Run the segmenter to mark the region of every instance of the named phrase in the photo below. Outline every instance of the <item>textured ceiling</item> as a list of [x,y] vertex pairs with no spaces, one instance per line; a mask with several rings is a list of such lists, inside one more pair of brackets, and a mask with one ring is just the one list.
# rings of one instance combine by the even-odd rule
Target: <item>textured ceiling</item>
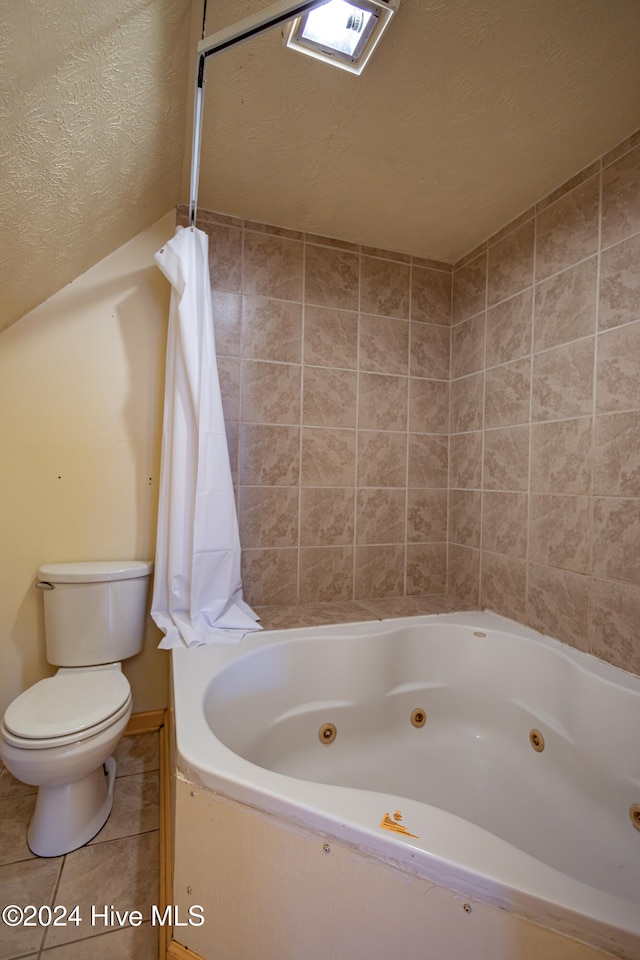
[[58,290],[165,213],[178,198],[184,147],[184,111],[190,77],[190,0],[9,0],[0,3],[0,203],[0,330]]
[[[355,77],[285,50],[277,30],[208,62],[199,206],[240,216],[451,262],[640,126],[640,2],[636,0],[401,0],[399,11],[362,77]],[[188,196],[193,75],[203,0],[0,0],[0,155],[2,216],[0,220],[0,329],[7,326]],[[268,6],[262,0],[208,0],[207,34]]]
[[[640,2],[636,0],[404,0],[363,75],[355,77],[284,49],[278,30],[208,61],[200,198],[201,206],[272,223],[448,261],[456,259],[640,126]],[[263,7],[255,0],[216,0],[208,5],[207,34]]]

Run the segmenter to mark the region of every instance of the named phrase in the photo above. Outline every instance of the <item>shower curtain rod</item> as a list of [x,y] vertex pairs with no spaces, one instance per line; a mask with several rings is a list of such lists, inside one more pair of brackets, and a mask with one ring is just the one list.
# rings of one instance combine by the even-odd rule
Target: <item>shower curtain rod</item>
[[282,1],[227,28],[219,31],[199,41],[197,49],[197,62],[195,88],[190,193],[189,220],[190,226],[195,226],[199,177],[203,108],[204,98],[204,79],[206,59],[240,44],[281,24],[296,18],[311,10],[329,1],[327,0],[299,0],[295,2],[287,0]]

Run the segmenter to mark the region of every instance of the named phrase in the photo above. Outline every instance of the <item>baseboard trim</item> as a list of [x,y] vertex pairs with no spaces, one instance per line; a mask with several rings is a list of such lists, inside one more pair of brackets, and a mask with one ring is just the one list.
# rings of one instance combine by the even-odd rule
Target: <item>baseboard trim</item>
[[133,714],[130,718],[124,733],[125,736],[146,733],[155,732],[161,729],[165,722],[165,716],[166,710],[160,710],[150,711]]

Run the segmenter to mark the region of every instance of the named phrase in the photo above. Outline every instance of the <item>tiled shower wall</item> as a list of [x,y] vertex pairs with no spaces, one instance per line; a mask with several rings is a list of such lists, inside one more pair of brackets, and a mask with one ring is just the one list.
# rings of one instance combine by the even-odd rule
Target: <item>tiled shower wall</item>
[[454,267],[452,350],[449,546],[449,588],[467,598],[640,674],[640,137],[638,133],[542,201]]
[[445,588],[465,601],[492,609],[640,674],[640,132],[572,179],[455,265],[451,306],[451,266],[205,213],[198,222],[208,233],[224,406],[238,497],[246,595],[254,605],[441,593]]
[[[444,593],[446,585],[446,565],[451,266],[200,212],[197,224],[208,233],[219,367],[238,504],[245,596],[251,604],[285,604]],[[180,207],[177,222],[185,224],[185,209]]]

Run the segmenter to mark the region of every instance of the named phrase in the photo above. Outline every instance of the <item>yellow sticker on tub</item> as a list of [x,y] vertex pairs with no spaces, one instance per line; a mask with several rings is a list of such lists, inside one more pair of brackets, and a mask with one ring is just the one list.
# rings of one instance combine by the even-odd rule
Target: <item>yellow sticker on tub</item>
[[386,813],[380,823],[380,828],[392,831],[413,838],[419,838],[418,836],[410,833],[405,826],[400,823],[402,816],[399,810],[396,810],[392,819],[389,813]]

